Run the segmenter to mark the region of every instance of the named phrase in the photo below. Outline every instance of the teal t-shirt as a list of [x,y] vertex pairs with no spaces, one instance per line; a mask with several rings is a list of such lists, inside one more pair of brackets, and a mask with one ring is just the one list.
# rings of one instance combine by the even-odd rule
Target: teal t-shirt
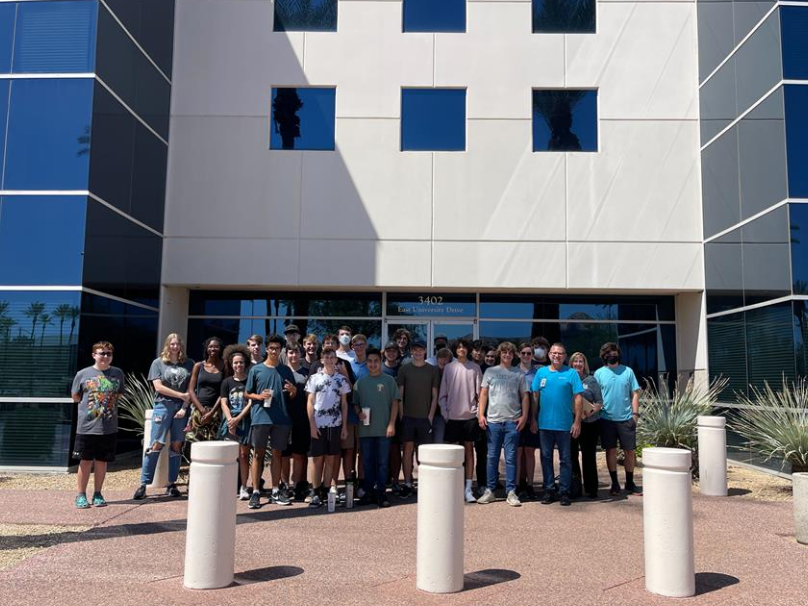
[[574,396],[585,391],[577,371],[564,365],[558,372],[552,372],[550,365],[539,369],[534,377],[531,390],[539,395],[539,416],[538,420],[539,428],[543,430],[562,431],[570,431],[574,420],[573,406]]
[[625,421],[631,419],[632,415],[631,401],[633,392],[641,389],[632,369],[624,365],[620,364],[613,369],[606,366],[599,368],[594,375],[602,391],[603,403],[601,418],[612,421]]
[[292,425],[292,421],[288,413],[287,401],[288,395],[283,391],[284,383],[287,380],[294,384],[294,377],[291,370],[285,366],[269,367],[262,363],[251,367],[248,373],[245,389],[249,393],[258,394],[267,389],[271,389],[273,393],[272,399],[263,401],[253,400],[251,407],[251,425]]
[[390,418],[393,400],[400,400],[400,393],[395,378],[382,372],[379,376],[372,376],[368,375],[358,380],[354,387],[353,404],[362,408],[366,407],[370,408],[370,424],[366,426],[363,421],[359,421],[358,434],[360,438],[377,437],[385,437]]

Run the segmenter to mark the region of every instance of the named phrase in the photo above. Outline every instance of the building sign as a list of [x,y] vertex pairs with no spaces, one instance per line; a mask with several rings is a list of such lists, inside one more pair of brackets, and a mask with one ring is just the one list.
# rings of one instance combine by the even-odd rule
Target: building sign
[[416,295],[400,295],[393,293],[388,295],[387,308],[387,316],[427,317],[476,317],[476,299],[474,295],[455,294],[449,295],[436,295],[432,294]]

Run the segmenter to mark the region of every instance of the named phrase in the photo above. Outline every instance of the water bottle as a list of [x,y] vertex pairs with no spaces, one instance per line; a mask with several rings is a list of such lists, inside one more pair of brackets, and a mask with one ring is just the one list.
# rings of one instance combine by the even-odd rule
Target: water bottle
[[336,507],[337,491],[336,487],[332,486],[328,493],[327,504],[328,512],[331,513],[335,512]]
[[350,509],[354,507],[354,480],[348,480],[346,483],[345,494],[346,498],[346,502],[345,504],[347,509]]

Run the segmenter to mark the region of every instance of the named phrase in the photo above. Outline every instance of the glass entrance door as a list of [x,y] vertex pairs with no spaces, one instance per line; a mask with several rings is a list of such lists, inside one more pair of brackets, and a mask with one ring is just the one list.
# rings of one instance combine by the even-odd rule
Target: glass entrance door
[[395,333],[399,328],[404,328],[410,332],[412,340],[421,339],[427,344],[427,358],[435,355],[434,346],[434,339],[440,335],[447,337],[450,348],[457,339],[464,338],[471,340],[475,338],[474,332],[475,328],[474,322],[464,321],[428,320],[421,319],[405,322],[388,322],[387,327],[387,340],[392,340]]

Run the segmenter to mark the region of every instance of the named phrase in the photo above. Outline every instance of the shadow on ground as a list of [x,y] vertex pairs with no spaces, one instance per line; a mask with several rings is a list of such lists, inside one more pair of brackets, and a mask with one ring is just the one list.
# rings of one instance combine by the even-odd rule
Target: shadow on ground
[[701,595],[722,589],[729,586],[739,584],[739,579],[733,576],[720,573],[704,572],[696,573],[695,577],[696,595]]
[[515,571],[503,569],[486,569],[470,573],[464,574],[464,584],[463,591],[470,591],[511,581],[521,578],[521,575]]

